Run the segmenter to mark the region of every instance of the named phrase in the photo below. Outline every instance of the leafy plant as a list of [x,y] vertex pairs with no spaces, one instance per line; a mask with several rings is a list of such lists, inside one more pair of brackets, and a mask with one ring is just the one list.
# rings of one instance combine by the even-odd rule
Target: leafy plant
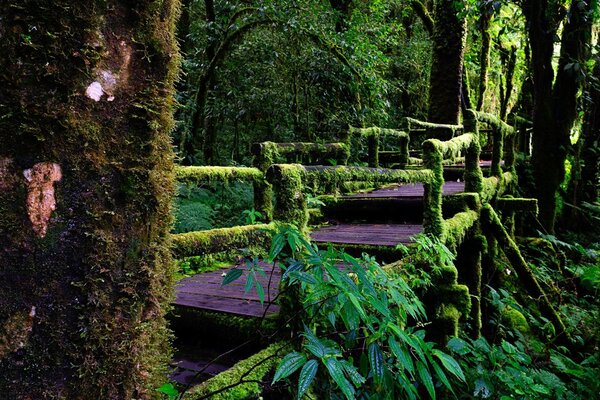
[[263,214],[253,208],[249,210],[247,209],[242,212],[245,217],[245,224],[248,225],[254,225],[258,223],[260,223],[260,219],[264,218]]
[[[309,243],[295,227],[283,226],[275,233],[270,252],[271,261],[285,259],[281,291],[287,297],[281,301],[287,305],[288,325],[299,333],[297,351],[288,354],[277,368],[273,381],[294,378],[298,380],[296,391],[300,399],[311,387],[322,399],[341,395],[348,399],[377,397],[418,399],[425,395],[436,399],[436,388],[442,386],[452,392],[451,378],[464,380],[463,372],[455,360],[425,340],[425,332],[416,328],[417,322],[425,319],[424,307],[402,277],[387,274],[374,259],[365,255],[359,259],[332,248],[321,250]],[[225,278],[228,283],[242,276],[237,272]]]

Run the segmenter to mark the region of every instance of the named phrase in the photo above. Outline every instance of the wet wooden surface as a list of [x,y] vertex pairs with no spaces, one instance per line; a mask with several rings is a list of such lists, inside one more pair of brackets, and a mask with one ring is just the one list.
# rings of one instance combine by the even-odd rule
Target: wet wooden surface
[[231,269],[221,269],[216,271],[199,274],[181,280],[176,286],[176,299],[173,304],[180,306],[253,317],[260,317],[275,314],[279,311],[279,306],[273,303],[278,291],[281,274],[281,267],[273,269],[272,265],[261,262],[260,266],[265,272],[266,277],[256,274],[257,281],[261,283],[265,293],[264,304],[260,301],[254,285],[246,294],[244,287],[247,279],[248,269],[244,266],[239,266],[243,271],[243,275],[235,281],[222,287],[224,275]]
[[407,244],[411,242],[411,238],[422,231],[422,225],[394,224],[337,224],[316,229],[311,232],[310,236],[312,241],[320,243],[352,244],[367,245],[395,246],[400,243]]
[[[390,186],[372,191],[371,192],[361,193],[345,196],[345,198],[387,198],[408,197],[410,198],[423,197],[424,193],[424,185],[421,183],[416,183],[414,184],[407,184]],[[464,182],[456,182],[450,181],[443,184],[443,195],[449,195],[463,192],[465,187]]]

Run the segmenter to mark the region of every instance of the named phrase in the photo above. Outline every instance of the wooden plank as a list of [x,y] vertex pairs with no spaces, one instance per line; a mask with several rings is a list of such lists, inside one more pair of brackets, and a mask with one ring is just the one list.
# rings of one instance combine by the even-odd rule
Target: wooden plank
[[[228,313],[238,315],[258,317],[262,317],[266,309],[269,304],[265,301],[264,305],[257,301],[227,298],[211,295],[196,294],[182,293],[178,293],[174,305],[185,306],[200,309]],[[275,304],[271,304],[268,308],[266,315],[276,314],[279,310],[279,306]]]
[[422,231],[422,225],[416,225],[373,224],[339,224],[314,230],[311,234],[311,240],[318,242],[323,242],[349,244],[382,245],[393,246],[401,243],[406,244],[411,242],[411,238]]
[[[344,196],[344,198],[402,198],[406,197],[409,198],[419,198],[424,196],[424,187],[422,183],[416,183],[414,184],[395,185],[379,189],[366,193],[361,193],[352,195]],[[443,195],[450,195],[462,192],[464,192],[464,182],[459,182],[449,181],[444,183],[443,190]]]

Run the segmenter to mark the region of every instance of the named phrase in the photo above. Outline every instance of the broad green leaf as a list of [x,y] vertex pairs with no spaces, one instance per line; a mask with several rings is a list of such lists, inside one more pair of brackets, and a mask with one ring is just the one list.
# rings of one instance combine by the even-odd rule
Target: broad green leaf
[[466,383],[466,379],[460,366],[455,359],[448,355],[437,349],[432,350],[433,355],[439,359],[446,370],[451,373],[462,381]]
[[465,355],[471,351],[469,344],[463,340],[457,337],[452,337],[448,342],[447,347],[449,348],[456,353],[460,355]]
[[414,377],[415,370],[413,361],[407,349],[401,347],[397,341],[391,336],[388,342],[390,348],[400,364],[403,368],[407,370],[410,375]]
[[434,400],[436,399],[435,389],[433,383],[432,377],[429,371],[424,363],[418,361],[416,365],[419,377],[421,383],[423,383],[427,390],[431,398]]
[[257,294],[262,305],[263,302],[264,304],[265,294],[265,293],[261,283],[258,281],[256,281],[256,288]]
[[312,383],[317,372],[318,368],[318,363],[316,359],[311,359],[305,364],[300,372],[298,384],[298,399],[301,399]]
[[345,360],[340,361],[340,362],[346,374],[350,379],[354,385],[355,387],[359,387],[365,382],[365,378],[359,373],[356,367],[355,367],[349,362]]
[[438,364],[434,362],[434,363],[431,364],[435,372],[438,379],[442,382],[445,387],[453,393],[454,393],[452,387],[445,374]]
[[223,280],[222,285],[223,286],[227,285],[233,282],[239,278],[240,278],[243,273],[242,269],[237,268],[233,268],[227,272]]
[[339,361],[334,358],[330,357],[325,359],[324,363],[331,377],[338,386],[347,399],[350,400],[354,399],[354,395],[355,391],[352,385],[346,378],[344,375],[342,367]]
[[357,297],[352,293],[347,293],[347,295],[349,299],[363,319],[366,319],[366,314]]
[[368,348],[369,361],[371,366],[371,370],[374,377],[376,383],[380,383],[383,378],[385,370],[385,363],[383,355],[379,346],[377,343],[372,343]]
[[309,284],[316,285],[318,282],[316,278],[312,275],[308,273],[300,271],[295,271],[290,274],[290,275],[298,279],[299,280]]
[[245,286],[245,293],[248,293],[254,285],[255,275],[252,271],[248,275]]
[[289,376],[305,364],[307,360],[305,355],[297,352],[293,352],[288,354],[283,358],[278,366],[276,371],[272,382],[274,383]]
[[166,395],[170,398],[168,399],[174,399],[178,397],[179,393],[179,392],[174,386],[172,383],[167,383],[158,388],[157,391]]
[[533,384],[530,388],[536,392],[548,395],[552,394],[550,388],[540,384]]

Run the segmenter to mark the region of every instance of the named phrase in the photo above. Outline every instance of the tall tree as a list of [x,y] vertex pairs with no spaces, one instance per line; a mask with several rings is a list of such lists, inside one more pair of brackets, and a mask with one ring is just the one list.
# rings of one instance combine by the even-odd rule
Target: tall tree
[[562,33],[560,58],[555,80],[552,64],[555,37],[559,26],[565,15],[562,3],[556,0],[525,0],[523,5],[529,29],[529,36],[531,48],[532,76],[534,84],[533,133],[533,145],[532,160],[537,197],[540,205],[540,221],[547,231],[553,233],[556,213],[556,198],[559,187],[565,176],[564,164],[570,147],[570,132],[576,116],[577,95],[582,83],[582,64],[591,35],[591,12],[592,2],[576,0],[571,3]]
[[163,313],[172,289],[170,251],[167,241],[170,225],[170,203],[173,190],[172,158],[169,134],[172,124],[173,87],[177,72],[178,53],[174,32],[179,0],[91,0],[17,0],[0,2],[0,206],[0,397],[10,399],[143,399],[156,397],[155,384],[164,378],[164,367],[169,356],[168,333]]
[[429,114],[428,118],[430,122],[449,124],[458,124],[459,120],[461,101],[462,75],[466,28],[466,20],[461,14],[464,10],[464,2],[453,0],[435,0],[434,7],[434,27],[432,39],[433,43],[433,60],[430,77],[429,102]]

